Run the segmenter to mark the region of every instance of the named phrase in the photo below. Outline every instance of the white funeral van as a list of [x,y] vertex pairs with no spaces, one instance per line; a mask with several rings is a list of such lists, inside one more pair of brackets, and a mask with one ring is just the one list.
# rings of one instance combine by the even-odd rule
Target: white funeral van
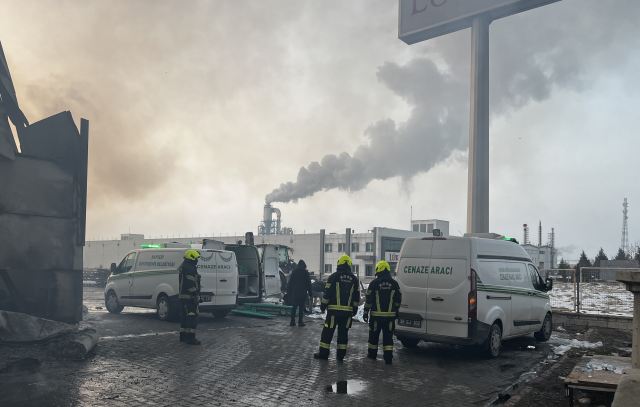
[[408,238],[404,242],[396,268],[397,280],[402,291],[402,302],[395,334],[405,347],[416,347],[420,340],[463,345],[482,345],[490,356],[498,357],[501,340],[534,333],[537,340],[545,341],[550,338],[552,327],[552,316],[548,292],[552,287],[552,280],[543,281],[527,253],[520,245],[495,234],[468,234],[463,237],[442,237]]
[[[172,244],[163,244],[148,248],[134,250],[127,254],[119,265],[111,264],[112,274],[108,279],[105,291],[105,306],[110,313],[120,313],[125,306],[157,309],[159,319],[167,320],[180,314],[179,287],[179,268],[189,247],[171,248]],[[211,312],[216,318],[223,318],[237,305],[238,267],[235,252],[223,250],[202,249],[197,251],[201,254],[197,266],[201,279],[201,302],[199,306],[200,312]],[[183,246],[178,243],[172,246]]]

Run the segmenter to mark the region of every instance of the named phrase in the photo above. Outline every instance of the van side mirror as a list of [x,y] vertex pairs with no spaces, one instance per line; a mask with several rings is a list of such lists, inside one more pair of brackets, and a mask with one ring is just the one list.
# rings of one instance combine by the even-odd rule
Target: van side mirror
[[110,270],[112,274],[117,274],[117,268],[116,263],[111,263]]
[[551,291],[553,287],[553,280],[551,278],[547,278],[546,281],[546,291]]

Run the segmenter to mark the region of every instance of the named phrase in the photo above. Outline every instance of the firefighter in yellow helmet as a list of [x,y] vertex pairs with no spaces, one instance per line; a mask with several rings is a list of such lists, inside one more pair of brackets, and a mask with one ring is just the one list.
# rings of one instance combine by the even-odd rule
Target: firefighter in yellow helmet
[[179,269],[179,297],[181,304],[182,316],[180,334],[180,340],[191,345],[201,345],[200,341],[196,339],[196,328],[198,324],[199,307],[200,299],[201,276],[197,273],[197,264],[200,254],[194,250],[186,250],[184,260]]
[[337,352],[336,357],[338,361],[342,361],[346,355],[348,339],[348,330],[351,326],[352,322],[352,317],[357,314],[360,296],[359,282],[356,276],[351,271],[352,263],[351,258],[345,254],[339,258],[337,265],[337,270],[329,278],[325,286],[321,308],[322,312],[328,310],[323,330],[321,336],[319,352],[314,354],[314,358],[319,359],[328,359],[330,351],[330,346],[336,326],[338,330],[337,347]]
[[392,278],[389,264],[385,261],[380,261],[376,267],[376,278],[370,283],[366,293],[366,300],[363,317],[364,321],[369,323],[368,358],[376,359],[378,350],[379,335],[381,330],[383,334],[383,357],[386,364],[391,364],[393,357],[393,333],[395,326],[395,320],[402,301],[402,294],[398,283]]

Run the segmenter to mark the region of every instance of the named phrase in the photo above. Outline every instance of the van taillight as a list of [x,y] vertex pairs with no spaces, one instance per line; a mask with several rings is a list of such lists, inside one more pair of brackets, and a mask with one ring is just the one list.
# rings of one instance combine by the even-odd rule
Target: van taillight
[[476,274],[475,270],[471,269],[470,274],[470,280],[471,282],[470,287],[470,291],[468,297],[468,318],[471,318],[477,315],[477,293]]

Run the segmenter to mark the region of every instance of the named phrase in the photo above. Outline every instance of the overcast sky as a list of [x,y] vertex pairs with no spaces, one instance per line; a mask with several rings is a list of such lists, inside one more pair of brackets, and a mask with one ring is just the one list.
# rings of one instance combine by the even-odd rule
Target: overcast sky
[[[22,109],[31,123],[68,109],[78,124],[81,117],[90,120],[88,238],[110,238],[129,231],[150,236],[257,232],[266,196],[275,190],[290,193],[284,202],[273,204],[282,210],[283,224],[297,233],[351,229],[361,233],[375,226],[408,229],[412,205],[414,219],[448,219],[452,234],[465,233],[466,219],[470,29],[410,46],[397,39],[397,2],[389,0],[261,1],[74,1],[4,0],[0,5],[0,35]],[[491,23],[491,66],[490,231],[522,239],[522,224],[531,224],[531,241],[537,244],[537,224],[542,221],[544,242],[552,226],[566,259],[576,259],[583,248],[593,258],[600,246],[613,255],[620,244],[623,197],[629,200],[629,233],[631,242],[640,241],[640,190],[636,185],[640,153],[637,119],[640,112],[640,3],[636,0],[566,0]]]

